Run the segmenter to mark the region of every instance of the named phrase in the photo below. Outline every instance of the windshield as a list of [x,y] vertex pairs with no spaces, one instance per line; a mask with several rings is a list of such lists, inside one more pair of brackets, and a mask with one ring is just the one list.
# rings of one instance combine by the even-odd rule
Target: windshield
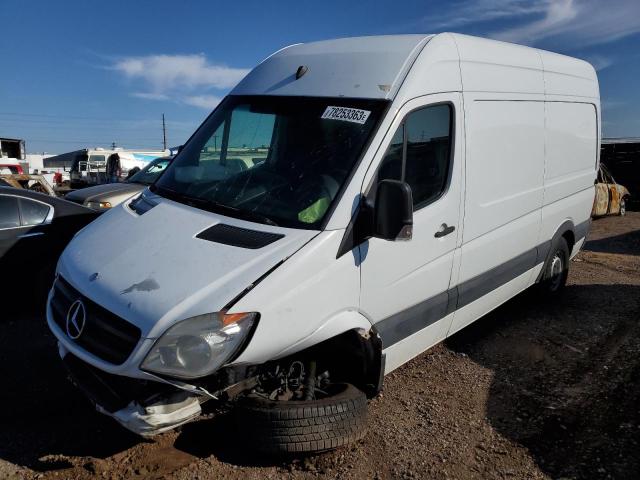
[[297,228],[318,229],[329,208],[354,167],[389,102],[381,100],[263,96],[229,96],[210,116],[154,185],[154,191],[171,199],[228,215],[268,224]]
[[129,183],[138,183],[146,185],[152,184],[166,168],[172,159],[163,157],[154,160],[142,169],[130,177],[127,181]]

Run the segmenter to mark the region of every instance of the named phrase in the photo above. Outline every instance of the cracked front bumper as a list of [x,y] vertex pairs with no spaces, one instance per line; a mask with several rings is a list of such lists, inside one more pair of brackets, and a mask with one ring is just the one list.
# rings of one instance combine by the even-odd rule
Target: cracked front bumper
[[200,415],[203,397],[167,384],[114,375],[103,371],[83,361],[71,353],[60,349],[62,358],[71,380],[89,399],[98,411],[113,418],[129,430],[144,437],[149,437],[169,430],[192,420]]
[[130,431],[144,437],[150,437],[187,423],[200,415],[201,409],[198,398],[185,392],[177,392],[172,396],[158,398],[156,403],[144,406],[136,402],[132,402],[126,407],[115,412],[109,412],[96,403],[96,410],[113,418]]

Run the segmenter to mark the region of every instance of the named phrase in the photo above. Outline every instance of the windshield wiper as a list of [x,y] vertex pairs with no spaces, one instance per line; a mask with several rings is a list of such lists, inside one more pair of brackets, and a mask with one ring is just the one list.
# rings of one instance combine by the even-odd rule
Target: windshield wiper
[[193,197],[162,187],[155,186],[159,194],[164,194],[167,198],[182,202],[194,207],[199,208],[217,213],[226,213],[233,217],[270,225],[273,226],[278,226],[280,225],[269,217],[254,211],[244,210],[214,201]]
[[257,222],[267,224],[273,226],[280,226],[276,222],[269,217],[254,211],[248,210],[244,210],[224,204],[213,201],[206,201],[207,204],[211,205],[215,208],[219,208],[221,210],[229,212],[233,216],[243,219]]

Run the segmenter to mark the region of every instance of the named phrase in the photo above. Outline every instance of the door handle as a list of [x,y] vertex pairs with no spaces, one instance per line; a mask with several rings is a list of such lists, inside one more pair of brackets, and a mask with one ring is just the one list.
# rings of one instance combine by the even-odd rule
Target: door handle
[[26,233],[19,236],[17,237],[20,239],[34,237],[44,235],[44,233],[42,232],[32,232],[30,233]]
[[434,237],[439,238],[447,235],[451,233],[455,230],[455,226],[447,226],[447,224],[443,223],[440,228],[434,235]]

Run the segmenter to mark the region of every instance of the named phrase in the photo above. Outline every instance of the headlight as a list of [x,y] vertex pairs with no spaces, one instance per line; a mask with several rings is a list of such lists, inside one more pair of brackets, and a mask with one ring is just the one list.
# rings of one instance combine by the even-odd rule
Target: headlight
[[107,202],[89,201],[86,206],[92,209],[108,209],[112,207],[111,203],[109,202]]
[[157,340],[141,365],[142,370],[187,379],[202,377],[210,374],[229,361],[242,345],[258,318],[258,313],[247,313],[225,314],[221,312],[200,315],[183,320],[172,326]]

